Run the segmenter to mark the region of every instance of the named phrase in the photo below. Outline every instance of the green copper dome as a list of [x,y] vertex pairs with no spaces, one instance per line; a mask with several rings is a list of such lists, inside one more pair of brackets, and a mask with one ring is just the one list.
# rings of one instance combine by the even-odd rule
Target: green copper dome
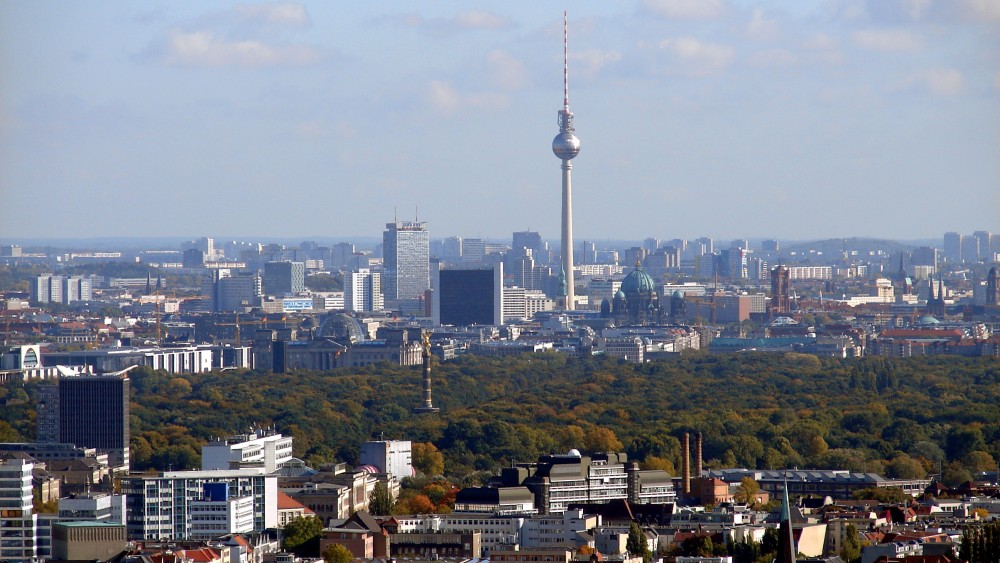
[[636,269],[627,275],[622,282],[621,291],[627,295],[650,295],[655,293],[655,283],[652,277],[642,271],[639,263],[637,261]]

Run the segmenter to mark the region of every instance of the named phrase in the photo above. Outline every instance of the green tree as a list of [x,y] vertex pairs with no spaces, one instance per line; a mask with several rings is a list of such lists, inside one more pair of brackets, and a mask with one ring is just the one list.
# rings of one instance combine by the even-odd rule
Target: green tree
[[392,512],[392,506],[393,502],[386,483],[378,481],[369,496],[369,506],[368,510],[371,514],[381,516],[390,515]]
[[847,524],[844,530],[844,537],[842,543],[842,547],[840,555],[843,560],[848,563],[855,563],[861,559],[861,543],[858,531],[854,524]]
[[348,548],[343,545],[334,543],[327,546],[322,555],[323,557],[324,563],[350,563],[353,559],[353,555]]
[[893,459],[890,463],[886,465],[886,476],[891,478],[902,479],[916,479],[924,477],[926,473],[923,465],[918,461],[905,454],[900,454]]
[[311,551],[315,555],[318,551],[318,541],[322,533],[323,525],[318,517],[297,517],[290,520],[283,529],[282,549],[300,555],[308,555]]
[[642,556],[644,561],[648,562],[651,556],[646,536],[637,522],[633,521],[630,525],[629,534],[626,543],[626,549],[631,556]]
[[912,500],[910,496],[901,489],[896,488],[876,487],[871,487],[854,491],[851,496],[854,500],[875,500],[882,503],[903,503]]
[[323,273],[319,273],[305,277],[304,282],[305,286],[312,291],[323,292],[339,291],[343,289],[342,283],[338,277],[330,274]]
[[970,471],[963,466],[961,462],[957,461],[953,461],[944,468],[941,474],[941,481],[947,486],[952,487],[956,487],[961,484],[972,480],[972,475]]

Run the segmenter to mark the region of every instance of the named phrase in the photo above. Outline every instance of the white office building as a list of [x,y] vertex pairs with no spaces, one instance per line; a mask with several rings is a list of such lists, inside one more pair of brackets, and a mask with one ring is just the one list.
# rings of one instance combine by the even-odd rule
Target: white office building
[[413,473],[410,441],[389,440],[387,441],[372,441],[363,443],[360,450],[360,460],[362,465],[370,465],[378,468],[381,473],[391,474],[398,480],[407,477],[411,477]]
[[230,496],[227,483],[208,483],[203,486],[202,498],[191,503],[190,507],[191,529],[190,540],[207,540],[234,533],[251,533],[254,529],[254,499],[251,495],[237,496]]
[[360,268],[345,275],[343,308],[350,311],[363,312],[375,312],[384,310],[384,302],[381,283],[381,274],[366,268]]
[[[196,531],[193,527],[194,522],[203,523],[206,510],[204,488],[206,484],[223,483],[226,488],[226,500],[247,497],[252,499],[253,524],[252,531],[261,531],[278,526],[277,475],[266,475],[264,468],[248,468],[236,470],[189,471],[163,472],[157,475],[136,475],[123,478],[122,491],[126,496],[128,537],[133,540],[154,539],[184,540],[193,538]],[[241,504],[237,503],[232,509],[236,513],[242,514]]]
[[202,470],[212,470],[235,469],[245,467],[263,467],[266,473],[274,473],[292,459],[293,438],[283,436],[272,429],[259,429],[250,433],[215,439],[202,447]]

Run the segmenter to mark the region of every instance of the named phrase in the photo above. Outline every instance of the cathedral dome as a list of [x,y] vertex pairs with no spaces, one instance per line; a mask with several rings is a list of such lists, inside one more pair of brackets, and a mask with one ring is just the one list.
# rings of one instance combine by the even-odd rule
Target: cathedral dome
[[655,283],[652,277],[642,271],[639,263],[637,261],[636,269],[627,275],[622,282],[621,286],[621,290],[626,296],[631,295],[651,295],[655,293]]

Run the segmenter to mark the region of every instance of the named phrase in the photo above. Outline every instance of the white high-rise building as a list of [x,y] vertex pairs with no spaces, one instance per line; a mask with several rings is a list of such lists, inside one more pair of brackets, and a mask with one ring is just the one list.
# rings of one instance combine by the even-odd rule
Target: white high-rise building
[[398,480],[413,475],[411,447],[411,441],[389,440],[385,441],[372,441],[363,443],[360,450],[360,460],[362,465],[370,465],[378,468],[381,472],[391,474]]
[[217,470],[256,466],[263,467],[266,473],[274,473],[292,459],[293,440],[291,436],[286,437],[269,429],[260,429],[253,432],[213,440],[202,447],[202,470]]
[[361,268],[352,272],[345,274],[344,293],[344,308],[349,311],[366,312],[374,312],[383,310],[384,306],[382,291],[381,274],[365,268]]

